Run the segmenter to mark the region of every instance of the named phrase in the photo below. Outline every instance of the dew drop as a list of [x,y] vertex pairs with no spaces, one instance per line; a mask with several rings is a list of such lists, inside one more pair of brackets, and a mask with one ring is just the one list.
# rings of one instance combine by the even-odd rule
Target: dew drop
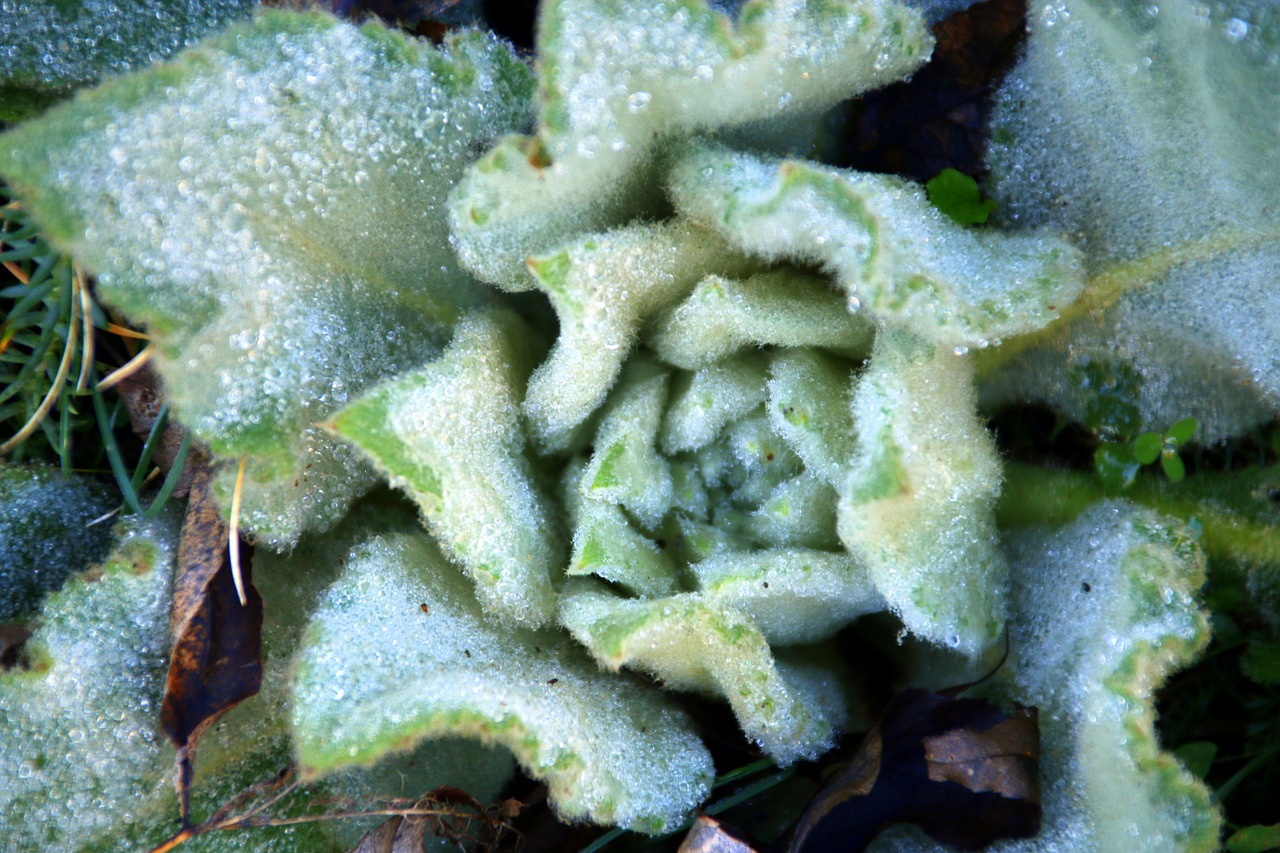
[[651,101],[651,94],[646,91],[637,91],[628,96],[627,101],[627,108],[630,113],[635,114],[641,113],[647,109]]

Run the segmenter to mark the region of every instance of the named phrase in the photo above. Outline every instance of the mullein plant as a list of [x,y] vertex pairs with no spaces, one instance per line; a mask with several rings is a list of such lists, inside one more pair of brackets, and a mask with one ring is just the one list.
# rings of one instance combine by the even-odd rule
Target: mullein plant
[[[747,739],[780,765],[820,756],[867,715],[832,636],[864,615],[889,611],[910,639],[917,682],[945,687],[1010,659],[982,689],[990,699],[1040,707],[1044,831],[1001,850],[1215,850],[1221,819],[1206,787],[1157,742],[1154,692],[1208,643],[1203,527],[1127,500],[1101,499],[999,525],[995,510],[1007,472],[977,407],[1032,399],[1078,419],[1091,402],[1081,365],[1118,365],[1137,377],[1132,404],[1152,430],[1194,416],[1205,441],[1238,434],[1271,417],[1280,401],[1277,214],[1280,18],[1263,3],[1053,1],[1032,8],[1028,46],[997,97],[987,190],[1000,204],[997,224],[973,228],[947,218],[915,183],[817,163],[824,114],[842,100],[907,77],[929,59],[933,43],[921,11],[890,0],[754,0],[729,13],[701,0],[545,0],[532,62],[480,29],[453,30],[439,45],[317,13],[262,11],[157,64],[103,82],[0,137],[0,172],[54,243],[96,276],[96,296],[147,331],[173,414],[224,462],[214,489],[226,508],[243,464],[240,526],[256,539],[255,579],[267,603],[264,688],[204,737],[195,782],[197,816],[294,759],[317,791],[358,797],[449,783],[492,797],[518,765],[545,784],[560,817],[658,833],[676,826],[708,796],[716,768],[676,690],[724,700]],[[175,523],[124,517],[112,556],[45,598],[26,668],[0,674],[0,819],[17,849],[132,850],[170,834],[177,811],[157,712],[164,680]],[[200,837],[194,850],[343,849],[358,831],[310,824]],[[884,850],[932,850],[927,837],[903,828],[878,840]]]

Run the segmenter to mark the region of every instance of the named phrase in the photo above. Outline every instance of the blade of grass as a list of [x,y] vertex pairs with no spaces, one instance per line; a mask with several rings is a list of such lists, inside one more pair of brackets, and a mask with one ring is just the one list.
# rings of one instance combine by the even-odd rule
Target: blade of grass
[[154,354],[154,348],[149,345],[123,365],[98,382],[97,387],[98,391],[104,391],[135,374],[144,367]]
[[68,330],[63,355],[52,385],[34,414],[18,432],[7,441],[0,445],[0,453],[7,453],[25,441],[42,423],[61,393],[72,363],[78,335],[77,315],[80,306],[76,300],[71,303],[71,319]]
[[115,438],[112,420],[106,410],[106,405],[100,390],[96,386],[92,392],[93,405],[102,439],[102,446],[105,451],[109,465],[118,487],[127,504],[132,511],[139,514],[143,513],[137,494],[133,489],[130,475],[126,468],[117,442]]
[[179,482],[190,447],[192,439],[190,431],[186,431],[172,465],[153,501],[144,514],[146,518],[151,519],[157,517]]
[[60,314],[60,305],[56,302],[52,302],[48,306],[41,324],[41,333],[40,338],[10,386],[0,392],[0,403],[17,394],[36,372],[51,347],[56,331],[58,318]]
[[169,406],[166,401],[162,406],[149,432],[133,474],[131,485],[135,493],[139,490],[146,475],[152,457],[167,424],[169,412]]

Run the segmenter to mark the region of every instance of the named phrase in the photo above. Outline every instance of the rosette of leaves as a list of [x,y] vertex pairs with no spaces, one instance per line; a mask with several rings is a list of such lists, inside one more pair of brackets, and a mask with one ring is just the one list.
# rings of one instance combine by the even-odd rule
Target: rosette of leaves
[[[509,749],[565,816],[660,831],[706,797],[712,766],[689,718],[658,690],[615,669],[640,669],[669,686],[724,697],[747,735],[781,763],[822,751],[849,710],[838,667],[823,659],[822,641],[864,612],[892,609],[912,634],[972,666],[1009,626],[1019,648],[1001,696],[1054,710],[1045,741],[1063,837],[1109,840],[1128,832],[1113,790],[1098,786],[1099,757],[1115,742],[1153,838],[1194,850],[1214,832],[1212,808],[1151,735],[1149,697],[1157,681],[1204,642],[1193,597],[1201,569],[1183,534],[1148,516],[1099,510],[1062,534],[1039,532],[1001,549],[992,510],[1003,472],[978,413],[974,350],[1014,351],[1021,336],[1048,336],[1078,296],[1111,281],[1053,228],[971,230],[944,217],[911,182],[835,169],[741,141],[780,138],[841,98],[911,73],[930,50],[921,18],[895,2],[759,0],[730,17],[696,0],[545,3],[539,27],[536,102],[530,73],[508,49],[476,33],[456,34],[439,50],[371,26],[358,30],[319,16],[268,15],[150,72],[110,83],[0,141],[0,162],[52,236],[97,272],[102,297],[149,327],[179,415],[225,459],[246,459],[248,524],[264,542],[298,545],[294,556],[258,565],[309,590],[289,636],[292,706],[262,726],[318,780],[454,733]],[[424,526],[353,516],[351,536],[321,537],[378,472],[412,498]],[[1068,558],[1090,541],[1109,543],[1106,558],[1086,552],[1109,595],[1073,612]],[[1053,63],[1026,69],[1027,81],[1056,81]],[[1081,15],[1103,32],[1128,18]],[[218,143],[190,143],[192,121]]]

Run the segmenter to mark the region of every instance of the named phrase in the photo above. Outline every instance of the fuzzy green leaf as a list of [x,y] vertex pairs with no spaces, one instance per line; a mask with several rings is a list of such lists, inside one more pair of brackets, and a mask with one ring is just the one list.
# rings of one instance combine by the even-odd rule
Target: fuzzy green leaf
[[[1206,786],[1160,746],[1156,729],[1156,694],[1170,676],[1194,660],[1209,641],[1209,622],[1196,600],[1205,578],[1203,557],[1188,528],[1175,520],[1118,501],[1094,507],[1059,531],[1040,529],[1016,534],[1008,548],[1012,579],[1009,622],[1011,657],[988,690],[996,700],[1038,706],[1041,731],[1041,789],[1045,817],[1037,838],[1000,844],[1000,849],[1014,853],[1043,853],[1064,850],[1206,853],[1219,849],[1220,816]],[[881,839],[871,848],[879,852],[941,850],[941,846],[897,830],[892,839]]]
[[828,638],[860,616],[885,609],[885,605],[867,569],[846,553],[782,548],[744,553],[728,553],[707,559],[691,567],[704,600],[720,605],[735,608],[748,616],[770,643],[780,645],[813,642]]
[[1004,622],[1007,567],[996,547],[993,510],[1002,477],[993,440],[977,417],[971,364],[944,348],[937,348],[902,332],[884,332],[878,337],[869,370],[860,379],[852,401],[859,446],[841,488],[839,534],[847,549],[866,563],[881,593],[911,631],[926,640],[977,655],[998,638]]
[[660,453],[657,444],[668,394],[669,373],[657,366],[638,359],[633,361],[600,421],[594,444],[594,452],[582,475],[580,489],[585,499],[613,504],[626,508],[642,524],[650,528],[656,527],[674,502],[674,486],[668,462]]
[[672,454],[703,447],[715,440],[727,425],[757,408],[766,399],[767,363],[759,355],[750,354],[720,362],[691,373],[679,373],[674,379],[659,438],[664,453]]
[[1010,357],[993,394],[1047,400],[1080,418],[1082,395],[1064,381],[1063,365],[1092,358],[1124,359],[1142,379],[1138,400],[1143,422],[1154,427],[1191,414],[1198,421],[1202,438],[1211,442],[1273,417],[1280,402],[1280,237],[1274,207],[1280,192],[1280,152],[1272,118],[1280,109],[1280,22],[1269,0],[1208,4],[1185,0],[1150,4],[1104,0],[1065,0],[1038,5],[1029,17],[1030,38],[1023,60],[1005,81],[993,120],[992,189],[1007,220],[1018,227],[1049,227],[1073,235],[1085,251],[1090,284],[1068,327],[1043,339],[1043,347]]
[[110,527],[105,524],[86,526],[111,508],[106,493],[92,482],[47,467],[11,465],[0,460],[0,623],[35,610],[43,594],[58,588],[71,572],[82,569],[105,556],[111,542]]
[[715,229],[738,248],[769,258],[817,264],[830,271],[847,293],[849,309],[866,312],[878,322],[903,328],[928,341],[965,350],[1042,328],[1057,317],[1057,308],[1073,301],[1083,286],[1079,253],[1066,242],[1051,236],[968,229],[954,223],[932,206],[918,187],[895,177],[842,171],[795,160],[769,160],[720,148],[694,148],[676,163],[669,182],[677,210],[697,223]]
[[689,369],[705,366],[740,350],[762,346],[819,347],[860,358],[869,352],[873,330],[866,317],[852,316],[845,310],[846,300],[823,280],[786,269],[761,274],[743,281],[728,280],[717,275],[707,276],[685,300],[656,322],[647,342],[666,362]]
[[343,574],[320,603],[297,663],[293,718],[298,755],[305,772],[312,776],[372,761],[430,738],[461,735],[508,748],[529,774],[548,783],[552,805],[566,820],[588,819],[654,833],[675,824],[709,793],[712,766],[688,719],[657,694],[628,679],[603,673],[568,637],[554,632],[499,628],[484,619],[468,582],[444,559],[424,533],[377,536],[353,549]]
[[1047,823],[1040,839],[1023,845],[1027,850],[1069,848],[1205,851],[1217,849],[1219,819],[1206,788],[1160,748],[1155,729],[1155,692],[1170,675],[1194,659],[1209,641],[1208,622],[1196,599],[1204,579],[1204,559],[1185,526],[1151,512],[1113,503],[1099,506],[1059,533],[1028,533],[1015,541],[1010,558],[1014,577],[1010,639],[1018,654],[1009,666],[1010,695],[1041,709]]
[[97,0],[20,0],[6,4],[0,17],[0,45],[4,45],[0,71],[0,121],[18,120],[79,87],[97,82],[100,78],[139,70],[173,55],[184,47],[230,23],[248,17],[257,0],[143,0],[120,4]]
[[32,666],[0,672],[0,822],[13,849],[114,849],[113,840],[134,828],[140,803],[170,789],[171,751],[164,746],[157,711],[164,683],[169,642],[169,597],[177,550],[177,519],[170,514],[153,523],[126,522],[112,554],[95,570],[76,576],[44,602],[41,625],[25,647]]
[[518,404],[531,363],[533,332],[512,313],[495,311],[471,316],[458,325],[455,338],[439,359],[427,367],[385,382],[334,415],[332,430],[360,448],[393,485],[404,489],[420,507],[427,525],[451,557],[465,567],[487,612],[534,628],[548,624],[554,612],[552,577],[565,558],[558,540],[556,511],[538,486],[526,451]]
[[537,287],[546,293],[560,320],[560,334],[551,353],[531,379],[524,409],[533,435],[544,449],[559,450],[569,445],[577,427],[601,404],[632,349],[642,325],[689,294],[700,279],[710,273],[736,275],[752,271],[757,264],[731,249],[719,238],[682,220],[662,224],[638,225],[580,239],[554,253],[528,259],[528,268]]
[[560,610],[561,623],[588,649],[600,664],[614,671],[625,666],[648,673],[671,687],[723,697],[731,706],[745,735],[783,765],[829,749],[837,726],[844,721],[843,701],[829,679],[810,669],[794,670],[777,662],[763,634],[743,612],[692,593],[647,600],[621,598],[590,582],[579,582],[565,591]]
[[772,361],[770,369],[768,413],[773,428],[804,461],[806,468],[836,487],[842,485],[849,465],[855,457],[857,445],[851,407],[853,372],[851,364],[814,350],[799,349],[779,352]]
[[522,267],[527,256],[545,254],[580,232],[597,230],[661,208],[652,174],[656,153],[667,138],[768,119],[791,120],[820,112],[846,98],[908,75],[927,58],[932,42],[919,16],[893,0],[832,0],[820,3],[766,0],[747,5],[735,22],[705,0],[622,0],[604,4],[589,0],[550,0],[541,7],[538,34],[541,113],[537,137],[509,137],[468,173],[451,200],[453,226],[462,262],[484,280],[519,290],[531,286]]
[[[98,274],[97,293],[151,333],[169,398],[183,421],[221,457],[248,457],[243,524],[268,544],[288,546],[304,527],[329,525],[374,478],[353,452],[315,426],[378,379],[421,364],[438,352],[464,308],[485,297],[454,265],[440,200],[460,175],[475,148],[523,121],[532,80],[509,48],[476,32],[454,34],[441,49],[372,24],[358,29],[327,16],[267,12],[160,67],[117,79],[0,138],[0,170],[24,198],[52,240]],[[220,496],[228,498],[235,465],[220,481]]]

